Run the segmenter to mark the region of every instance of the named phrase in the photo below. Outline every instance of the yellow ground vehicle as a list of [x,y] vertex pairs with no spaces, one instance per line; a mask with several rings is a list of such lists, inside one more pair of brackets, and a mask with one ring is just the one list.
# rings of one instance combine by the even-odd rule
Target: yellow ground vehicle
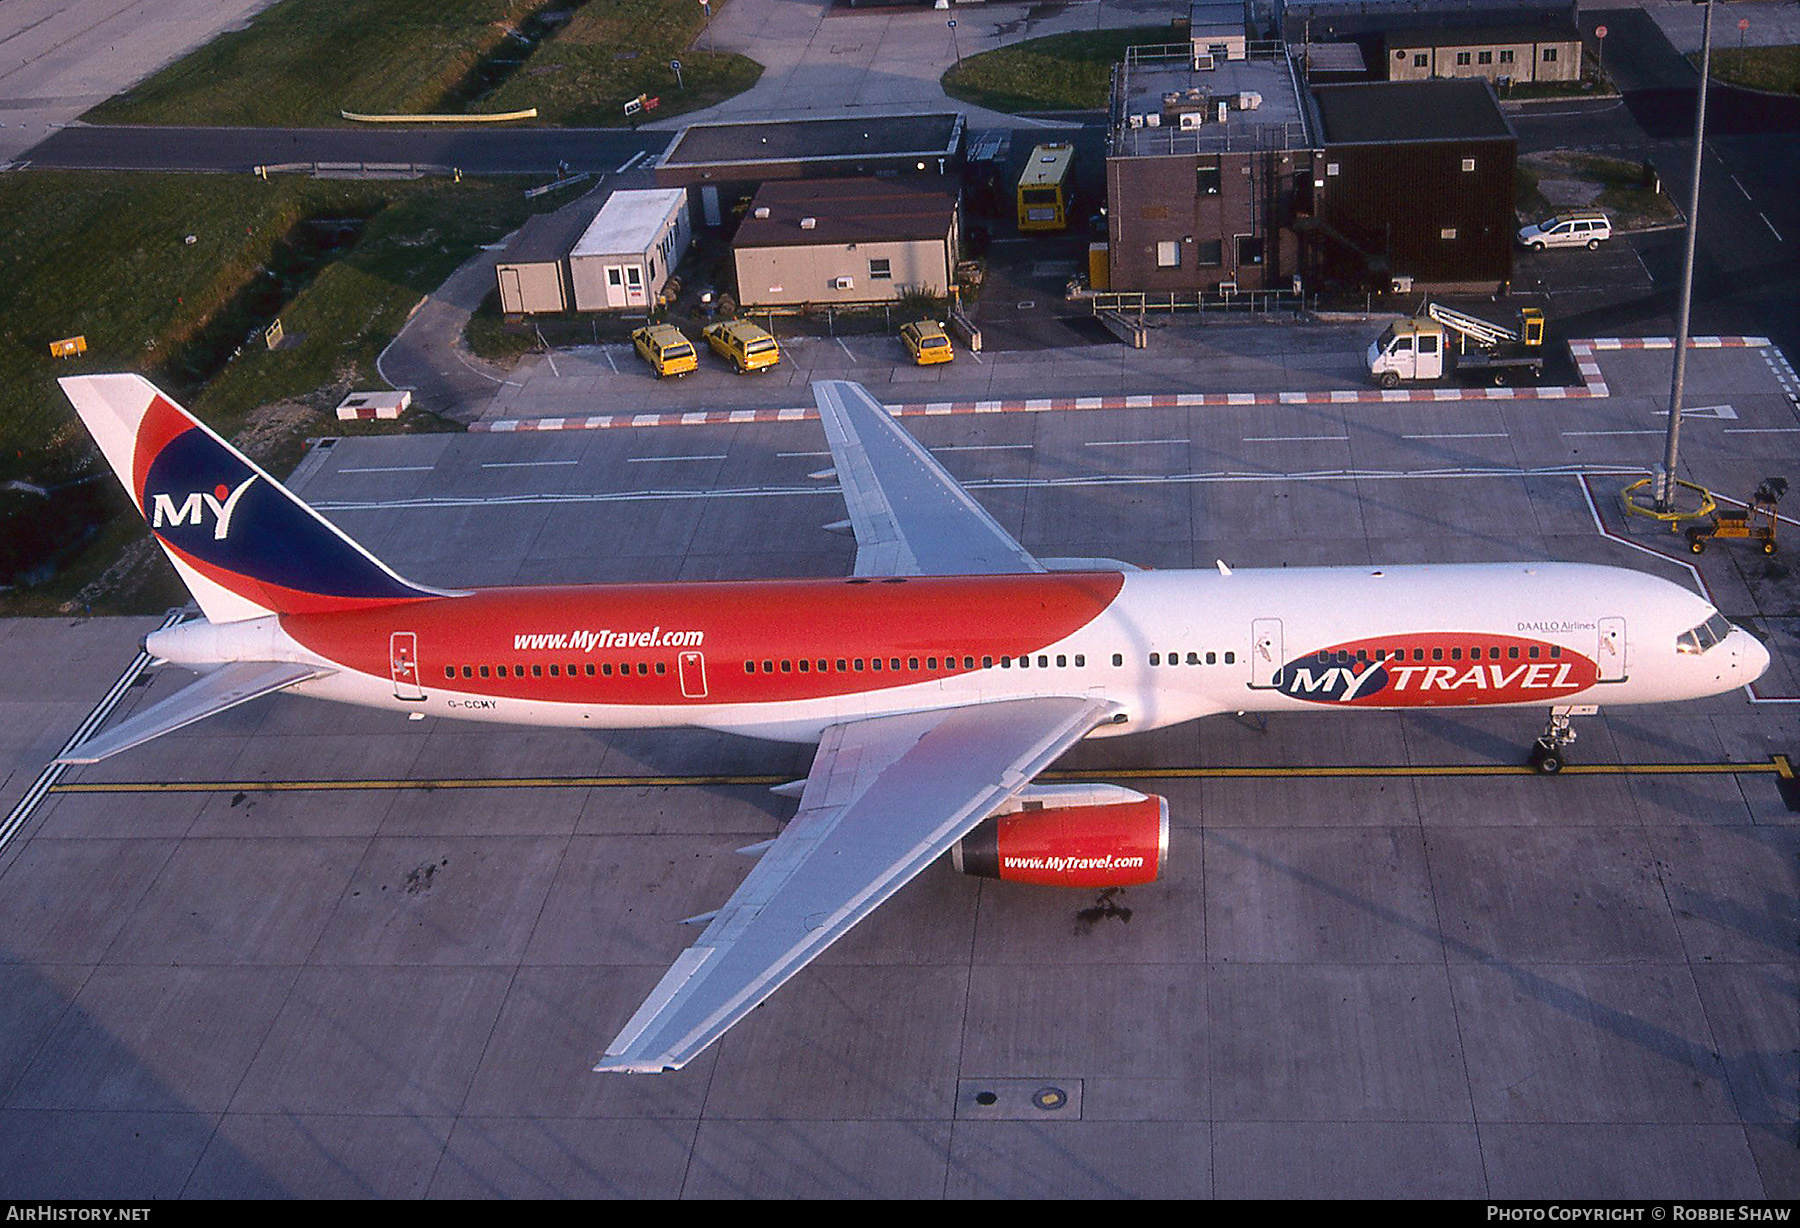
[[693,344],[674,326],[666,324],[652,324],[633,331],[631,338],[638,354],[646,361],[659,377],[682,376],[697,369],[697,355]]
[[1788,489],[1786,478],[1772,477],[1764,481],[1755,491],[1749,504],[1743,511],[1719,511],[1714,514],[1706,526],[1697,526],[1687,530],[1689,548],[1695,554],[1703,553],[1710,539],[1745,539],[1758,541],[1763,553],[1773,556],[1777,551],[1778,504]]
[[954,350],[942,324],[928,320],[907,323],[901,330],[901,339],[917,365],[930,365],[954,361]]
[[780,352],[776,341],[767,331],[745,320],[719,321],[706,327],[702,334],[712,349],[731,363],[740,374],[773,366],[780,360]]
[[1017,185],[1017,224],[1020,231],[1064,230],[1068,223],[1067,212],[1071,198],[1074,146],[1066,142],[1035,146]]

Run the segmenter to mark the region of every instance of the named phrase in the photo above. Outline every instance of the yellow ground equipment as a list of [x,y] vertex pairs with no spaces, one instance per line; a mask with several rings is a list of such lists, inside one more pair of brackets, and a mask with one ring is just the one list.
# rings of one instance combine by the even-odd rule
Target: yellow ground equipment
[[1788,483],[1785,478],[1771,477],[1760,484],[1747,507],[1741,511],[1720,510],[1713,514],[1706,525],[1687,529],[1689,548],[1695,554],[1703,553],[1710,539],[1748,539],[1758,541],[1764,554],[1773,555],[1777,550],[1778,505],[1786,491]]

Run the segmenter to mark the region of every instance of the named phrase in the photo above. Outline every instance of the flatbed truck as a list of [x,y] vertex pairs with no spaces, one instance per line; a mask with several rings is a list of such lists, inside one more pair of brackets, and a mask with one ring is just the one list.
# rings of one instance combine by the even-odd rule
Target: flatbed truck
[[1513,323],[1502,324],[1430,301],[1417,316],[1394,322],[1367,350],[1369,371],[1382,388],[1396,388],[1403,382],[1437,380],[1453,373],[1472,374],[1500,383],[1522,372],[1535,379],[1542,375],[1545,315],[1537,308],[1522,308]]

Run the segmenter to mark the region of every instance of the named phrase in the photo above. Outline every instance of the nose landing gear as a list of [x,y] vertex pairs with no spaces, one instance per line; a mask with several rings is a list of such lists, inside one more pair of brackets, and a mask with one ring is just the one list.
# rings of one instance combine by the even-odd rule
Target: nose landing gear
[[1535,740],[1529,758],[1530,765],[1540,774],[1551,775],[1561,771],[1567,760],[1567,750],[1577,739],[1577,734],[1572,725],[1571,717],[1577,715],[1591,715],[1597,713],[1599,707],[1592,705],[1552,707],[1545,731]]

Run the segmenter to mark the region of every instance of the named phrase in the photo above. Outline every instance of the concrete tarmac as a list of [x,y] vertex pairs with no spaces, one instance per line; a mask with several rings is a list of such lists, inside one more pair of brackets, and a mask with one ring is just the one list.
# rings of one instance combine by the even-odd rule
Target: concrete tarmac
[[61,126],[227,30],[240,27],[273,0],[13,0],[0,8],[0,165],[17,158]]

